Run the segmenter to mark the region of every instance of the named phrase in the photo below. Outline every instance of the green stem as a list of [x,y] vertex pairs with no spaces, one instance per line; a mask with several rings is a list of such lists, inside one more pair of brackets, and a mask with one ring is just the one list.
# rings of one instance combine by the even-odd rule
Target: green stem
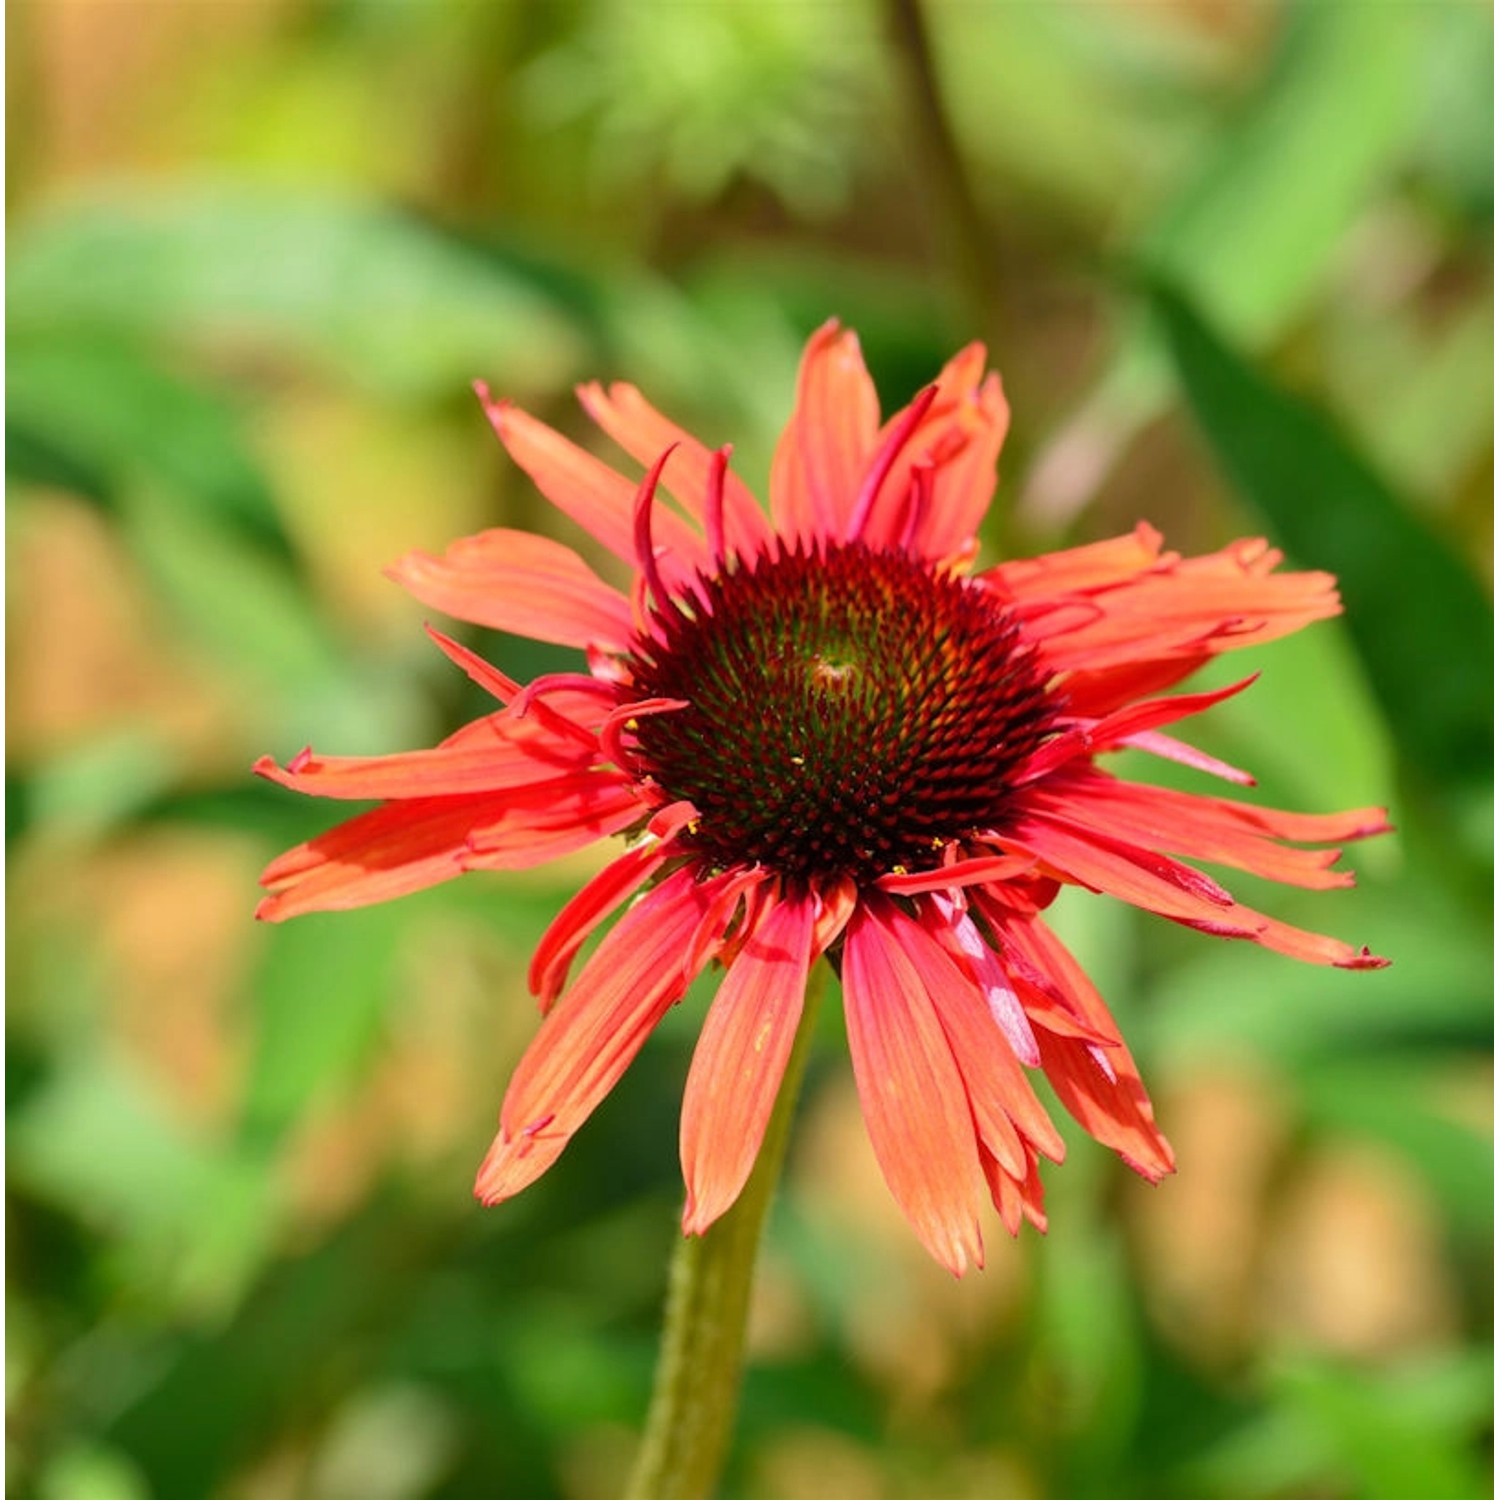
[[714,1493],[736,1411],[747,1310],[762,1227],[780,1174],[811,1035],[828,970],[821,961],[812,970],[795,1041],[756,1163],[736,1203],[704,1235],[679,1237],[672,1259],[665,1323],[650,1411],[625,1500],[705,1500]]
[[993,348],[1004,344],[1004,322],[997,242],[965,164],[943,97],[928,26],[921,0],[884,0],[884,11],[894,46],[894,60],[901,73],[907,96],[912,143],[921,165],[923,184],[931,194],[936,225],[967,314]]

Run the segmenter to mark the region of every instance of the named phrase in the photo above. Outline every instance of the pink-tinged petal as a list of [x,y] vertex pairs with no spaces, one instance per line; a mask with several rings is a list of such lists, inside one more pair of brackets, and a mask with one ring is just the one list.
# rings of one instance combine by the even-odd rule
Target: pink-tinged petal
[[1175,1170],[1173,1151],[1155,1124],[1153,1110],[1133,1061],[1104,1001],[1065,946],[1040,919],[1012,925],[1012,936],[1035,966],[1046,971],[1098,1033],[1110,1040],[1107,1047],[1056,1034],[1043,1023],[1037,1031],[1045,1071],[1061,1103],[1089,1134],[1121,1155],[1132,1168],[1152,1182]]
[[[596,382],[579,387],[578,396],[586,412],[605,432],[638,462],[647,466],[674,443],[677,447],[662,476],[665,489],[701,525],[706,525],[705,501],[714,464],[711,451],[649,404],[634,385],[616,382],[606,390]],[[772,535],[768,519],[745,484],[730,471],[723,477],[723,515],[725,539],[731,551],[738,556],[750,556],[766,550]]]
[[957,1276],[969,1262],[983,1264],[978,1214],[983,1190],[976,1133],[963,1080],[929,994],[906,952],[866,904],[861,904],[846,928],[843,977],[848,1038],[862,1111],[880,1168],[896,1201],[931,1254]]
[[1132,742],[1132,737],[1145,734],[1160,726],[1203,711],[1243,691],[1255,681],[1257,673],[1221,690],[1153,699],[1135,703],[1099,718],[1069,724],[1064,731],[1045,743],[1016,770],[1014,784],[1028,783],[1046,775],[1073,759],[1084,758]]
[[1177,862],[1095,832],[1082,825],[1028,809],[1010,823],[996,841],[1032,855],[1071,882],[1160,914],[1183,920],[1221,922],[1234,905],[1233,897],[1207,876]]
[[[1017,1056],[997,1024],[973,978],[955,962],[928,930],[893,906],[875,914],[909,960],[931,1001],[963,1079],[980,1141],[1011,1173],[1024,1174],[1025,1164],[1017,1131],[1045,1156],[1060,1161],[1065,1153],[1065,1145],[1034,1093]],[[927,903],[928,921],[936,920],[939,914]]]
[[[475,386],[494,430],[516,463],[528,474],[544,496],[627,564],[636,565],[633,514],[637,485],[513,404],[493,399],[482,382]],[[664,513],[656,536],[657,545],[664,553],[662,571],[674,581],[690,578],[694,568],[708,563],[703,542],[679,516]]]
[[545,1014],[565,986],[570,965],[589,935],[678,851],[671,841],[660,841],[630,850],[586,883],[563,907],[541,938],[533,955],[528,974],[530,989],[539,999]]
[[735,1202],[754,1165],[781,1084],[802,1011],[810,961],[815,903],[814,897],[771,899],[746,937],[707,1014],[695,1051],[684,1094],[680,1132],[681,1159],[688,1192],[682,1225],[685,1233],[701,1233]]
[[1031,791],[1031,805],[1038,811],[1052,811],[1109,838],[1160,852],[1170,852],[1243,870],[1259,877],[1309,889],[1340,889],[1354,884],[1353,874],[1328,868],[1339,858],[1339,849],[1311,850],[1287,846],[1241,817],[1239,808],[1220,800],[1148,785],[1125,782],[1092,768],[1077,768]]
[[1179,740],[1156,731],[1145,731],[1120,739],[1120,747],[1136,749],[1243,786],[1254,786],[1257,782],[1250,773],[1227,763]]
[[421,551],[408,552],[387,573],[423,603],[453,617],[528,638],[581,648],[595,643],[619,652],[628,648],[634,633],[631,607],[626,597],[600,579],[571,548],[551,539],[516,530],[495,528],[453,543],[440,559]]
[[777,446],[771,476],[771,510],[776,533],[785,539],[842,541],[868,463],[874,451],[879,420],[878,397],[863,360],[857,337],[831,320],[814,333],[806,347],[799,373],[795,410]]
[[670,1006],[682,997],[692,976],[683,973],[682,951],[711,894],[710,885],[697,885],[691,872],[683,869],[665,880],[620,919],[548,1018],[516,1068],[500,1111],[500,1129],[478,1172],[474,1193],[489,1205],[513,1196],[547,1169],[618,1079]]
[[1016,1057],[1030,1068],[1041,1064],[1036,1039],[1023,1007],[996,951],[985,942],[973,920],[955,898],[938,895],[920,907],[919,916],[924,926],[975,983]]
[[1113,1035],[1100,1032],[1067,989],[1033,957],[1032,945],[1024,939],[1034,926],[1036,912],[1022,914],[1008,909],[986,891],[969,892],[970,902],[984,915],[999,958],[1034,1032],[1040,1026],[1060,1035],[1107,1048],[1114,1045]]

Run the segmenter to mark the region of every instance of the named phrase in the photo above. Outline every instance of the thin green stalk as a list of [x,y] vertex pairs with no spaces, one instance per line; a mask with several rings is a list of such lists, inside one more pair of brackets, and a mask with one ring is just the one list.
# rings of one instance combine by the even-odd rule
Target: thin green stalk
[[911,140],[921,166],[923,185],[931,196],[936,229],[968,318],[992,347],[1004,346],[1004,316],[997,241],[967,168],[943,97],[922,0],[884,0],[884,9],[893,47],[893,59],[901,74],[907,98]]
[[746,1319],[761,1232],[785,1156],[788,1135],[828,967],[822,960],[812,969],[795,1042],[756,1163],[737,1203],[703,1234],[678,1239],[671,1266],[665,1324],[651,1404],[635,1469],[625,1493],[626,1500],[709,1500],[717,1483],[736,1413]]

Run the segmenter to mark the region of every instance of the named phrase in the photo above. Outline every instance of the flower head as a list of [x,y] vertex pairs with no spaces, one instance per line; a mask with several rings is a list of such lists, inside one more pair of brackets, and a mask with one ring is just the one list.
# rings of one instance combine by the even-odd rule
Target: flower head
[[[1253,911],[1184,857],[1311,889],[1350,885],[1331,845],[1386,829],[1380,808],[1316,817],[1120,780],[1102,762],[1130,746],[1242,785],[1251,779],[1164,731],[1250,685],[1200,693],[1167,693],[1213,655],[1287,634],[1340,609],[1328,574],[1275,572],[1281,556],[1261,540],[1184,560],[1147,525],[1114,540],[971,571],[1009,411],[975,344],[884,426],[854,335],[829,323],[807,345],[793,415],[775,454],[768,517],[727,465],[624,386],[582,388],[583,407],[648,472],[635,484],[515,407],[479,392],[499,438],[548,499],[636,571],[629,596],[608,585],[568,546],[503,528],[399,561],[392,574],[424,603],[461,619],[586,651],[587,669],[520,684],[435,630],[435,643],[501,705],[433,749],[361,760],[302,753],[258,772],[299,792],[382,803],[273,861],[259,915],[272,919],[381,901],[473,870],[525,868],[615,834],[627,847],[567,903],[540,942],[529,975],[548,1017],[514,1074],[475,1191],[490,1204],[515,1194],[546,1170],[698,973],[717,962],[725,971],[697,1043],[681,1113],[687,1232],[700,1232],[733,1203],[752,1167],[795,1035],[809,966],[827,953],[841,970],[855,1080],[875,1154],[894,1196],[931,1253],[955,1272],[983,1259],[979,1215],[986,1194],[1013,1234],[1024,1218],[1045,1228],[1038,1158],[1062,1159],[1063,1143],[1030,1084],[1037,1069],[1084,1128],[1153,1182],[1173,1169],[1173,1158],[1109,1008],[1042,916],[1062,884],[1081,885],[1218,937],[1243,939],[1306,961],[1365,969],[1384,960]],[[624,909],[570,986],[570,968],[591,934]]]

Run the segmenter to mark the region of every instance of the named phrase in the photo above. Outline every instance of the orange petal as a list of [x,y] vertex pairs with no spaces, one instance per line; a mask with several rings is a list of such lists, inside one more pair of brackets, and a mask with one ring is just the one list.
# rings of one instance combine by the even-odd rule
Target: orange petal
[[1035,557],[1005,561],[979,576],[1005,596],[1015,600],[1029,600],[1091,591],[1116,586],[1149,571],[1160,563],[1175,561],[1177,553],[1162,554],[1162,535],[1144,521],[1127,535]]
[[[639,463],[649,466],[670,446],[677,446],[663,473],[664,487],[701,526],[706,522],[705,499],[708,492],[713,455],[707,447],[652,407],[633,384],[614,383],[606,390],[596,382],[579,387],[579,400],[590,417],[616,442]],[[733,553],[746,557],[764,550],[771,538],[770,522],[747,487],[733,472],[724,474],[724,521],[726,542]]]
[[863,360],[857,336],[831,320],[813,334],[806,347],[799,372],[796,405],[774,455],[771,483],[771,510],[777,534],[788,540],[843,539],[865,471],[875,446],[879,419],[878,397]]
[[[962,1274],[968,1261],[983,1265],[978,1214],[983,1192],[975,1127],[961,1075],[929,994],[901,945],[864,902],[846,928],[843,976],[849,1044],[862,1111],[879,1165],[895,1199],[930,1253],[957,1276]],[[883,900],[876,909],[892,910]]]
[[500,1129],[478,1172],[474,1193],[489,1205],[518,1193],[547,1169],[624,1071],[668,1008],[681,997],[693,976],[684,970],[681,956],[711,893],[710,884],[697,885],[690,870],[682,870],[666,879],[621,918],[545,1022],[515,1071],[500,1111]]
[[565,985],[570,964],[591,932],[662,866],[675,851],[672,841],[662,841],[629,850],[588,881],[563,907],[541,938],[531,960],[528,978],[533,992],[547,1010]]
[[[634,567],[637,561],[633,523],[634,503],[637,486],[551,428],[507,401],[493,400],[481,382],[476,388],[493,428],[517,464],[531,477],[543,495],[618,557]],[[678,583],[690,578],[695,567],[708,564],[704,544],[681,517],[663,513],[655,539],[662,552],[661,567],[670,580]]]
[[513,793],[503,814],[473,831],[459,857],[463,870],[525,870],[581,849],[598,840],[622,832],[641,821],[650,810],[640,800],[639,788],[624,778],[599,776],[574,779],[529,802]]
[[681,1159],[688,1192],[682,1225],[685,1233],[701,1233],[735,1202],[755,1163],[791,1051],[802,1009],[810,963],[815,897],[770,900],[738,953],[708,1012],[695,1051],[684,1094],[680,1131]]
[[[1036,1096],[1012,1047],[987,1005],[974,978],[962,970],[925,927],[894,908],[885,917],[888,932],[903,948],[932,1002],[962,1075],[981,1142],[1013,1175],[1025,1175],[1025,1161],[1018,1129],[1038,1151],[1056,1161],[1064,1158],[1065,1145]],[[942,921],[936,904],[927,901],[921,909],[930,923]]]
[[[922,513],[916,517],[908,545],[920,556],[945,559],[962,551],[973,538],[993,496],[997,478],[995,465],[1009,425],[1009,410],[998,375],[985,376],[985,347],[974,342],[954,356],[937,376],[937,395],[882,483],[865,534],[874,545],[899,545],[900,531],[915,469],[924,464],[933,466],[931,490]],[[898,428],[911,407],[895,414],[881,430],[881,440]]]
[[459,857],[475,824],[502,814],[505,796],[498,796],[420,799],[383,806],[339,825],[276,858],[263,872],[260,883],[270,892],[255,911],[258,919],[276,921],[312,911],[345,910],[384,900],[446,881],[462,873]]
[[562,774],[584,772],[598,756],[576,741],[559,738],[539,745],[535,736],[507,738],[497,736],[476,743],[477,735],[456,745],[375,757],[321,756],[305,750],[284,770],[267,756],[253,764],[255,773],[297,792],[340,799],[377,800],[474,794],[555,783]]
[[1029,795],[1026,809],[1013,819],[995,841],[1033,855],[1071,882],[1160,914],[1183,920],[1221,922],[1234,905],[1232,896],[1200,871],[1097,832],[1083,824],[1033,809]]
[[1051,810],[1110,838],[1160,852],[1166,851],[1246,871],[1262,878],[1308,889],[1337,889],[1354,884],[1353,874],[1328,868],[1340,857],[1339,849],[1312,850],[1288,846],[1237,816],[1238,809],[1217,799],[1143,784],[1126,783],[1095,769],[1079,768],[1061,774],[1032,789],[1031,802],[1039,810]]
[[982,1151],[981,1160],[995,1207],[1010,1234],[1018,1236],[1023,1217],[1028,1220],[1042,1233],[1046,1233],[1048,1222],[1043,1206],[1043,1189],[1035,1153],[1028,1152],[1027,1171],[1021,1179],[1014,1178],[987,1152]]
[[586,648],[594,644],[624,652],[633,637],[632,610],[626,597],[600,579],[571,548],[546,537],[497,527],[453,543],[440,559],[419,550],[406,554],[387,573],[423,603],[459,619],[533,639]]
[[1067,949],[1040,919],[1011,924],[1010,937],[1067,995],[1069,1001],[1111,1045],[1103,1046],[1053,1033],[1039,1016],[1036,1030],[1044,1068],[1060,1102],[1089,1134],[1121,1155],[1140,1174],[1155,1182],[1175,1169],[1172,1150],[1156,1126],[1152,1107],[1130,1054],[1103,999]]

